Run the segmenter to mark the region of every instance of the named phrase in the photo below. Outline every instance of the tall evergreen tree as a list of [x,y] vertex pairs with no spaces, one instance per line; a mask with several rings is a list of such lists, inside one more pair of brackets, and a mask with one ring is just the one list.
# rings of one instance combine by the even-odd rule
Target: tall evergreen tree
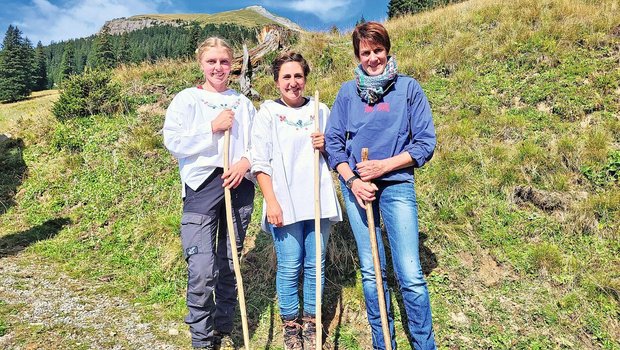
[[360,19],[357,21],[355,25],[357,26],[359,25],[367,22],[363,15],[362,15]]
[[117,64],[126,64],[130,62],[130,53],[129,38],[126,32],[120,36],[120,38],[118,42],[116,53],[116,58]]
[[75,54],[75,50],[72,42],[68,42],[64,47],[62,59],[60,65],[58,80],[56,80],[60,83],[71,75],[77,73],[76,68]]
[[189,33],[189,38],[187,46],[186,54],[189,58],[194,57],[196,48],[198,44],[201,39],[201,29],[199,25],[195,24],[191,26]]
[[94,42],[94,67],[97,68],[106,68],[104,69],[112,68],[116,65],[116,61],[112,45],[110,39],[109,29],[105,26],[97,36]]
[[32,90],[36,91],[46,90],[48,84],[47,75],[47,70],[46,57],[42,43],[39,41],[36,46],[35,53],[33,72],[33,85]]
[[0,101],[16,101],[25,98],[30,94],[32,85],[33,61],[34,51],[30,42],[27,38],[22,38],[22,32],[16,27],[10,25],[5,35],[0,53]]

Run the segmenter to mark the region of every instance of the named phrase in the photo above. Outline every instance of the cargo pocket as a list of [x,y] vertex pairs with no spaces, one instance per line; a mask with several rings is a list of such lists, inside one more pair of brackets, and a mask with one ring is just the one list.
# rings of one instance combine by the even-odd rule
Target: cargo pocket
[[184,257],[186,260],[192,255],[203,252],[203,241],[201,236],[202,230],[202,224],[205,216],[194,213],[184,213],[181,219],[181,237]]

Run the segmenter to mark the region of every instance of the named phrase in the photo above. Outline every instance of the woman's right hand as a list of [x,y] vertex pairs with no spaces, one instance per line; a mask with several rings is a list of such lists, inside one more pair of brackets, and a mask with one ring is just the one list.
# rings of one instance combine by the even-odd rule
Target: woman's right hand
[[375,193],[378,189],[376,185],[371,182],[367,182],[360,179],[357,179],[352,182],[351,190],[355,196],[360,207],[365,208],[365,203],[370,202],[375,200]]
[[267,217],[267,221],[271,224],[277,227],[281,227],[283,224],[283,213],[281,208],[277,200],[272,200],[274,201],[267,202],[267,211],[266,215]]
[[233,124],[234,118],[234,112],[230,109],[225,109],[211,122],[212,132],[218,132],[227,130],[231,128]]

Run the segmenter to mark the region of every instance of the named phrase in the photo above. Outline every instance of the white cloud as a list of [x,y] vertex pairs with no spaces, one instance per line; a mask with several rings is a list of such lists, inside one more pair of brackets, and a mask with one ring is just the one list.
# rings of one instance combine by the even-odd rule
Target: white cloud
[[274,1],[268,0],[263,2],[275,8],[285,8],[289,10],[307,13],[314,15],[324,22],[335,21],[349,17],[354,13],[358,12],[353,8],[357,2],[359,6],[359,1],[347,0],[337,0],[333,1],[323,0],[309,0],[279,1]]
[[160,0],[151,1],[145,0],[71,0],[62,4],[56,5],[47,0],[33,0],[31,4],[22,8],[22,18],[16,24],[34,44],[40,40],[45,46],[51,41],[58,41],[88,36],[97,33],[106,20],[140,14],[157,13],[158,7],[165,2]]

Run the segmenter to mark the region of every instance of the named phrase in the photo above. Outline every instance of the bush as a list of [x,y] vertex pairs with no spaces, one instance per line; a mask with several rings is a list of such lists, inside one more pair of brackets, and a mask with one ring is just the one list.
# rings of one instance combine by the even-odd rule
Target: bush
[[82,151],[83,146],[84,142],[83,131],[79,124],[71,122],[67,123],[59,124],[52,135],[51,144],[54,147],[58,150],[66,150],[70,152],[78,152]]
[[109,71],[93,70],[89,70],[79,75],[74,75],[64,82],[62,88],[62,92],[59,98],[53,105],[52,110],[57,119],[62,121],[68,119],[85,117],[97,114],[110,114],[123,111],[126,104],[126,99],[121,92],[121,88],[119,84],[112,82]]

